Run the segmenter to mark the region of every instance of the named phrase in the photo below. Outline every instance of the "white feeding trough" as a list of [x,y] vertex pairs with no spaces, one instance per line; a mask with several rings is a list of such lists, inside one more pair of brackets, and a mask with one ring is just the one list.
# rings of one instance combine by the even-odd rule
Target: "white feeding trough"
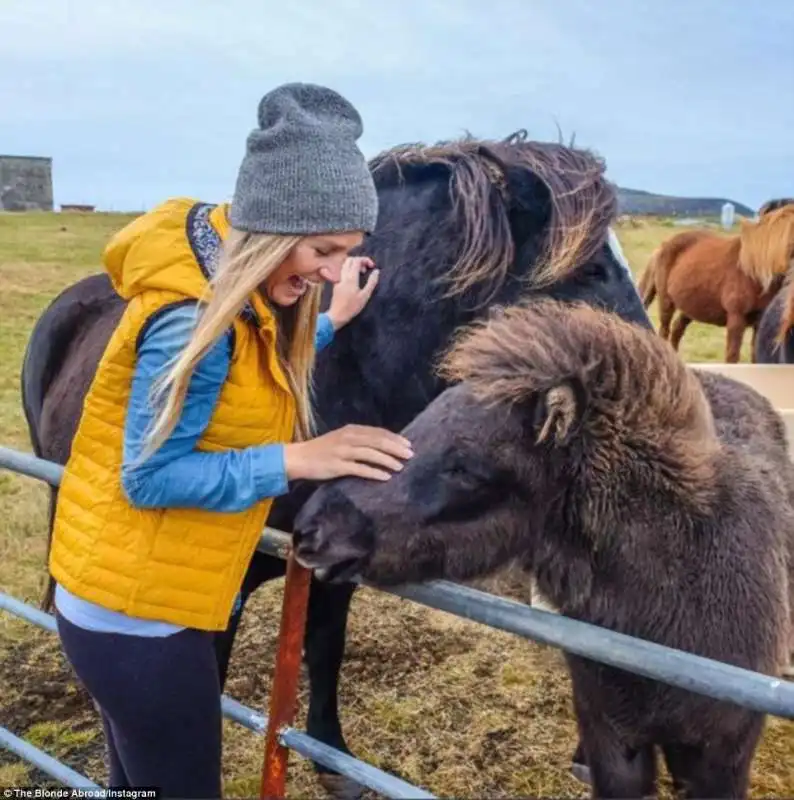
[[707,363],[689,363],[688,366],[705,371],[715,372],[744,383],[753,388],[768,399],[781,415],[786,425],[790,456],[794,459],[794,365],[759,364],[743,363],[732,364],[724,363]]

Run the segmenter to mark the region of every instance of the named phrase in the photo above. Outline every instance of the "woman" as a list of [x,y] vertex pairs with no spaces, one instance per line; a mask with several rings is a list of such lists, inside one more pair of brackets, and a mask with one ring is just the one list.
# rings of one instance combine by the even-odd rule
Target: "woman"
[[[361,118],[348,101],[329,89],[309,84],[288,84],[266,94],[259,105],[259,127],[250,134],[230,208],[174,198],[135,220],[113,238],[103,253],[105,268],[128,306],[106,349],[88,394],[59,493],[50,559],[59,634],[66,657],[100,709],[108,746],[112,787],[159,787],[167,797],[219,797],[221,793],[221,706],[213,633],[225,629],[244,575],[273,501],[293,479],[325,480],[349,474],[385,480],[413,454],[407,440],[386,430],[352,426],[314,438],[309,385],[315,350],[364,307],[375,286],[376,271],[359,290],[359,272],[373,267],[371,260],[347,257],[376,223],[377,197],[368,166],[356,143],[362,132]],[[336,283],[328,314],[317,316],[322,282]]]

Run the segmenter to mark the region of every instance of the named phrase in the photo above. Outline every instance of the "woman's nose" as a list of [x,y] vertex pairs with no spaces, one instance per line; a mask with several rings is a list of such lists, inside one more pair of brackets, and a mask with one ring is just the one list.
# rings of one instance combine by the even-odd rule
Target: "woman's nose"
[[340,282],[343,262],[340,261],[338,264],[334,263],[333,265],[321,267],[318,272],[321,278],[326,281],[336,284]]

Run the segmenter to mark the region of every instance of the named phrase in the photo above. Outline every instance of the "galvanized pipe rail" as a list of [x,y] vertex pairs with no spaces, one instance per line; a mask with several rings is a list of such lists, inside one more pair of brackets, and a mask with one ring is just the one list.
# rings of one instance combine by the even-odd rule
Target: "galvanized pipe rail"
[[[701,694],[788,719],[794,719],[794,685],[782,680],[537,609],[447,581],[435,581],[422,584],[382,587],[355,578],[357,583],[533,640],[637,674]],[[273,696],[279,692],[279,687],[285,680],[288,688],[283,698],[270,700],[280,705],[280,720],[271,727],[271,744],[263,768],[262,796],[283,796],[285,769],[283,748],[289,748],[379,791],[359,770],[370,766],[347,755],[331,767],[328,750],[338,758],[345,755],[290,727],[296,684],[296,653],[301,653],[306,592],[299,592],[300,597],[292,609],[285,601],[280,644],[280,658],[274,679]],[[58,486],[63,470],[62,466],[0,446],[0,466]],[[261,551],[289,561],[285,598],[289,596],[296,581],[306,585],[306,573],[290,559],[290,536],[282,531],[266,528],[258,546]],[[394,797],[433,797],[376,769],[378,781],[399,781],[398,792],[407,787],[411,794],[390,794]],[[246,707],[224,698],[224,710],[251,722],[251,718],[239,713]],[[268,722],[263,717],[257,724],[259,733]],[[286,632],[290,634],[290,644],[283,644]],[[288,622],[291,614],[295,615],[297,622]]]
[[[459,584],[442,580],[386,588],[355,577],[352,582],[529,639],[710,697],[785,718],[794,719],[794,684],[783,680],[607,629],[602,627],[538,609]],[[287,548],[290,537],[283,532],[268,528],[256,549],[276,556]]]
[[8,750],[65,785],[77,789],[86,789],[97,790],[102,788],[91,781],[25,740],[16,736],[5,728],[0,728],[0,747]]

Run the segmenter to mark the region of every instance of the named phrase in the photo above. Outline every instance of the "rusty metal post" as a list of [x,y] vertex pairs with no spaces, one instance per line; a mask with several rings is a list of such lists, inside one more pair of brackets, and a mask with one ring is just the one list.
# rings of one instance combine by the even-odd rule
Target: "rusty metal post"
[[291,552],[288,557],[278,647],[270,703],[270,709],[266,734],[260,798],[264,800],[284,798],[289,750],[280,743],[279,736],[281,729],[292,724],[296,709],[298,684],[301,665],[311,577],[312,571],[299,566]]

